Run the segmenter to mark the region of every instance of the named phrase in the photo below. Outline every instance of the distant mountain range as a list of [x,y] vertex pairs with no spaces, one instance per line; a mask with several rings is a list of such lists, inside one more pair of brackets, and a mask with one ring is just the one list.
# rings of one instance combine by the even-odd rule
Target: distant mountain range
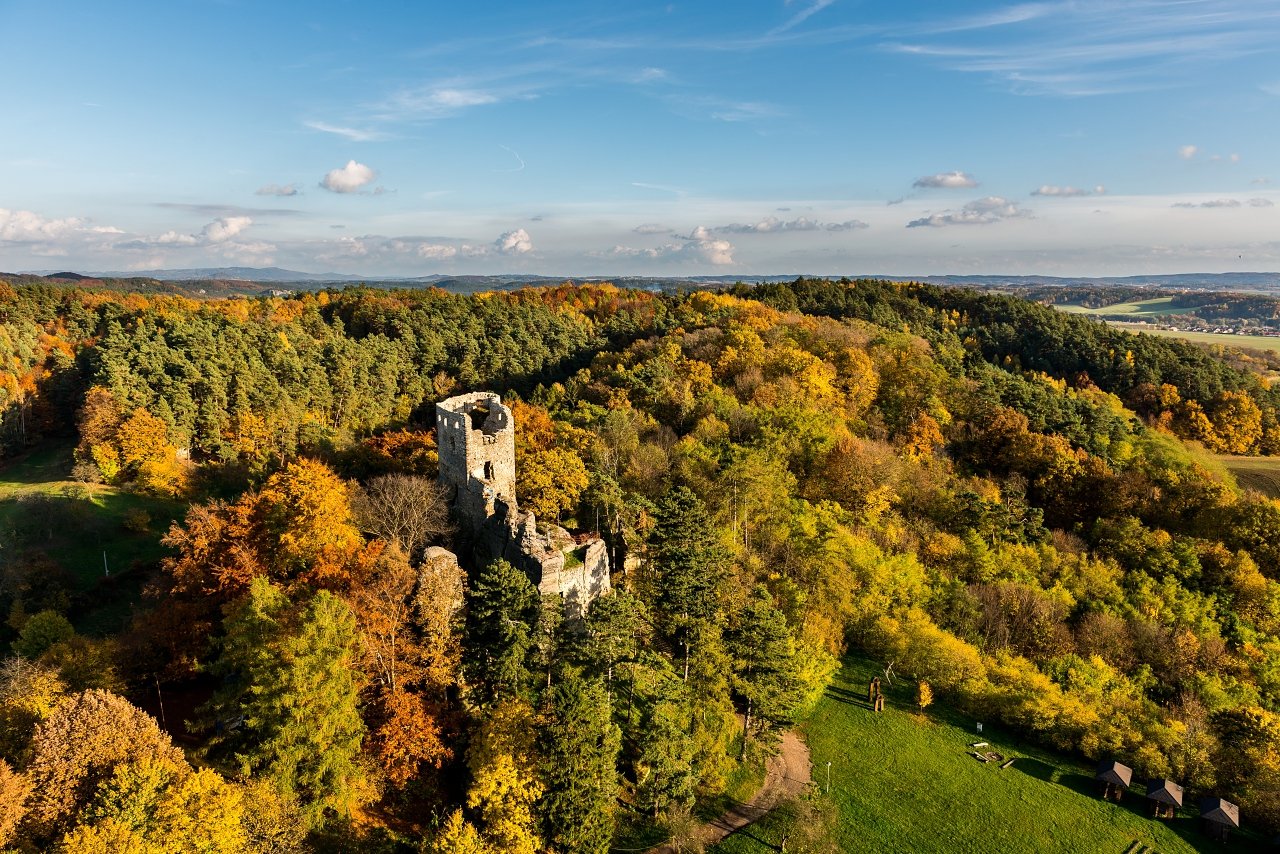
[[[275,267],[222,267],[216,268],[168,269],[82,273],[44,270],[9,276],[17,281],[37,276],[48,279],[77,281],[86,279],[161,282],[213,283],[208,293],[251,292],[254,285],[295,285],[306,291],[323,284],[366,283],[372,285],[413,286],[433,286],[460,292],[509,289],[523,286],[566,282],[589,282],[610,281],[622,287],[665,289],[794,280],[799,274],[771,275],[721,275],[672,277],[650,276],[550,276],[533,274],[390,276],[364,276],[333,272],[311,273]],[[1008,275],[887,276],[871,274],[849,274],[848,278],[877,278],[983,288],[1063,286],[1110,286],[1207,290],[1280,292],[1280,272],[1235,272],[1227,273],[1193,273],[1112,277],[1068,277]],[[825,274],[823,278],[839,278],[841,274]]]

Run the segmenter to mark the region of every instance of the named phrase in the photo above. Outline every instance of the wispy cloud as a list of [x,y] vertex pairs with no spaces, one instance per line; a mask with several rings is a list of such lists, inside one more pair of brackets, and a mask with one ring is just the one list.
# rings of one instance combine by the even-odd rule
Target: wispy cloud
[[1210,209],[1239,208],[1243,204],[1240,200],[1228,198],[1219,198],[1198,202],[1182,202],[1174,203],[1171,207],[1178,208],[1197,208]]
[[909,222],[906,228],[929,227],[943,227],[957,225],[980,225],[996,223],[1005,220],[1031,218],[1033,214],[1016,203],[1001,197],[990,196],[967,203],[960,211],[946,211],[929,215]]
[[774,217],[767,217],[757,222],[748,224],[736,223],[709,228],[709,232],[717,234],[773,234],[793,232],[830,231],[836,232],[857,230],[868,228],[868,224],[859,220],[850,220],[842,222],[825,222],[804,217],[785,220]]
[[1186,160],[1193,159],[1199,151],[1199,147],[1195,145],[1190,144],[1179,147],[1178,152],[1179,157]]
[[358,142],[375,141],[387,139],[389,134],[376,130],[337,126],[318,121],[306,121],[305,126],[314,130],[339,136],[351,141]]
[[[780,34],[800,25],[814,15],[833,4],[836,0],[811,0],[807,4],[778,27],[771,31],[771,34]],[[786,4],[791,5],[790,0]]]
[[1280,7],[1255,0],[1139,0],[1121,3],[1113,0],[1061,0],[1054,2],[1015,4],[987,13],[901,27],[883,43],[886,49],[930,59],[956,71],[985,74],[1003,80],[1015,93],[1087,96],[1174,86],[1198,79],[1197,71],[1232,57],[1271,51],[1280,30]]
[[1106,194],[1106,188],[1102,185],[1097,185],[1091,189],[1085,188],[1078,188],[1071,186],[1058,186],[1045,184],[1030,193],[1034,196],[1051,197],[1082,197]]
[[430,85],[421,87],[401,89],[375,109],[383,120],[430,120],[451,116],[469,108],[498,103],[501,99],[498,93],[475,88],[445,85]]
[[276,184],[268,184],[259,188],[255,192],[256,195],[269,196],[288,197],[300,195],[300,188],[295,184],[280,185]]

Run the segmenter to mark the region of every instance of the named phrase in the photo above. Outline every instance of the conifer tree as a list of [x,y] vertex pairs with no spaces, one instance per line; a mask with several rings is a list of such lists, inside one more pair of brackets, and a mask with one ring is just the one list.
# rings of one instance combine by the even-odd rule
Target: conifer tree
[[478,694],[482,704],[504,697],[521,695],[528,689],[530,678],[527,663],[533,641],[531,628],[539,617],[540,603],[537,591],[527,577],[504,559],[487,564],[478,572],[469,589],[467,601],[465,665],[470,682]]
[[366,785],[358,758],[365,728],[358,711],[359,684],[355,668],[356,632],[354,618],[348,606],[330,592],[320,591],[299,614],[291,608],[280,589],[259,577],[252,582],[248,596],[229,614],[221,656],[214,670],[230,680],[205,709],[215,730],[211,748],[234,762],[243,774],[262,773],[297,795],[309,826],[321,827],[328,809],[345,816],[364,798]]
[[551,690],[548,720],[543,730],[541,741],[542,777],[547,790],[542,802],[546,838],[556,850],[568,854],[603,854],[607,852],[613,829],[613,807],[618,787],[616,760],[620,747],[620,730],[612,723],[610,705],[603,687],[570,672]]

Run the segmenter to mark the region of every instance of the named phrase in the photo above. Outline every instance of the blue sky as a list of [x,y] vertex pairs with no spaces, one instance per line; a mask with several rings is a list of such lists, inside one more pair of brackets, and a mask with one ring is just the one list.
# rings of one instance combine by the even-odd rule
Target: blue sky
[[1272,0],[1124,0],[1027,3],[900,3],[841,0],[743,0],[734,4],[199,2],[114,3],[0,0],[7,83],[0,93],[0,270],[121,270],[247,265],[378,275],[514,272],[566,275],[1026,273],[1072,275],[1280,269],[1280,5]]

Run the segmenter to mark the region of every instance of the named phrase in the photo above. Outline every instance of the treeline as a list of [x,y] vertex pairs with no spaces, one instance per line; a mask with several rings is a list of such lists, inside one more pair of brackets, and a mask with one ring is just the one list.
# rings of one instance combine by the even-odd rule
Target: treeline
[[[758,298],[778,307],[841,318],[857,318],[891,328],[907,328],[927,339],[962,370],[972,371],[980,360],[1014,372],[1042,372],[1077,387],[1094,386],[1114,394],[1144,418],[1158,420],[1181,437],[1201,442],[1214,451],[1237,454],[1274,454],[1280,452],[1280,393],[1254,373],[1227,363],[1186,342],[1126,332],[1078,315],[1065,314],[1017,297],[909,283],[869,281],[831,283],[804,279],[795,282],[763,285],[753,291]],[[739,286],[733,292],[741,296],[748,292]]]

